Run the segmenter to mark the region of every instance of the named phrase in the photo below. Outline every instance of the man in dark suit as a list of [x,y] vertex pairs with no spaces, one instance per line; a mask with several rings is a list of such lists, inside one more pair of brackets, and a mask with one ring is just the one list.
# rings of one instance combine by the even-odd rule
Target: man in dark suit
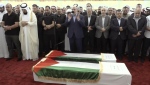
[[38,31],[39,45],[39,57],[41,57],[43,52],[43,30],[42,21],[43,15],[42,14],[38,12],[38,6],[35,4],[32,5],[33,11],[35,14],[37,18]]
[[[86,10],[88,8],[92,8],[92,5],[89,3],[86,4]],[[87,15],[87,11],[84,11],[86,12],[83,12],[82,16],[83,14],[83,16]],[[96,16],[96,14],[93,10],[92,12],[93,13],[91,14]]]
[[124,18],[120,18],[122,17],[122,11],[121,10],[117,10],[116,13],[117,18],[112,19],[111,22],[111,26],[110,24],[111,28],[110,36],[111,42],[111,53],[114,53],[115,55],[115,50],[118,50],[116,51],[117,53],[117,57],[120,59],[122,59],[123,55],[123,45],[125,38],[126,40],[126,34],[127,22]]
[[77,7],[73,7],[72,11],[73,9],[73,14],[69,13],[67,14],[67,18],[65,23],[61,25],[63,26],[64,25],[69,27],[68,31],[68,35],[69,39],[71,52],[76,52],[75,50],[75,46],[74,46],[76,43],[77,52],[79,52],[79,53],[82,52],[82,39],[84,36],[83,32],[83,28],[85,25],[84,17],[83,16],[79,14],[79,8]]
[[111,20],[117,17],[114,15],[113,14],[113,8],[108,8],[108,16],[109,16]]
[[55,16],[55,20],[56,24],[55,22],[56,26],[56,35],[57,45],[56,43],[58,50],[63,51],[64,51],[64,45],[65,33],[67,32],[67,28],[64,26],[61,27],[61,25],[59,25],[65,23],[66,17],[66,15],[62,14],[62,9],[59,7],[57,7],[57,14]]
[[[127,20],[129,19],[127,18],[131,15],[128,13],[128,9],[130,9],[126,6],[122,8],[124,9],[121,11],[123,11],[122,18],[123,18]],[[128,41],[127,43],[128,39],[127,37],[124,41],[123,50],[123,52],[126,56],[128,53]],[[128,29],[126,29],[126,36],[128,36]]]
[[[110,17],[110,21],[111,20],[115,18],[117,17],[114,15],[113,14],[113,8],[110,7],[110,9],[109,7],[107,11],[109,12],[107,12],[109,17]],[[110,50],[111,47],[110,43],[111,45],[109,37],[108,39],[107,50],[107,51],[110,52],[111,52],[111,48]],[[110,31],[112,30],[109,30],[109,33],[110,35]],[[111,29],[111,25],[110,28]]]
[[[128,60],[130,61],[134,60],[137,64],[138,60],[139,54],[140,53],[143,40],[144,36],[144,32],[146,28],[147,21],[145,16],[141,15],[141,8],[136,8],[135,13],[134,11],[134,15],[131,15],[128,19],[128,31],[129,29],[128,36],[129,40],[128,41],[128,53],[129,51],[128,55],[129,53]],[[133,55],[134,53],[134,57]]]
[[84,17],[85,21],[84,34],[85,35],[84,40],[84,52],[86,52],[88,44],[89,43],[90,52],[93,53],[94,51],[94,44],[95,30],[95,26],[96,16],[92,15],[92,8],[88,8],[87,11],[87,15]]

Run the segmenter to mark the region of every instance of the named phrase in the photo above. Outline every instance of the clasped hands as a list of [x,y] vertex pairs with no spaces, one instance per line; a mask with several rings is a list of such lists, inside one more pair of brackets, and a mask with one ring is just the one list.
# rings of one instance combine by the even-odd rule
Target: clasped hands
[[28,23],[27,21],[22,21],[21,24],[23,28],[25,26],[29,24]]
[[3,26],[3,27],[5,31],[10,30],[11,30],[11,26]]
[[101,31],[104,32],[107,30],[104,28],[102,28]]
[[[71,21],[72,16],[73,15],[69,14],[67,16],[69,21],[70,19]],[[80,17],[79,13],[76,17],[76,18],[79,22],[80,19]]]
[[44,30],[50,29],[54,26],[51,25],[45,25]]
[[88,32],[92,30],[94,30],[90,27],[92,26],[87,26],[88,30]]
[[120,29],[118,30],[123,31],[123,28],[121,27],[118,28]]
[[141,35],[141,31],[137,31],[139,32],[136,34],[131,35],[134,37],[137,37]]

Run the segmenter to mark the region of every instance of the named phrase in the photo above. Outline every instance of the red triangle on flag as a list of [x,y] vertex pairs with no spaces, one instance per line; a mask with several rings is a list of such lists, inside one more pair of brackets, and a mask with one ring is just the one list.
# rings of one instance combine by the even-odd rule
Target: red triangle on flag
[[64,52],[55,50],[53,50],[47,55],[45,56],[49,58],[54,58],[60,56],[66,55]]
[[58,63],[58,62],[49,58],[45,58],[47,59],[43,62],[42,61],[35,66],[33,68],[33,72],[35,72],[35,73],[41,70],[42,68],[53,65]]

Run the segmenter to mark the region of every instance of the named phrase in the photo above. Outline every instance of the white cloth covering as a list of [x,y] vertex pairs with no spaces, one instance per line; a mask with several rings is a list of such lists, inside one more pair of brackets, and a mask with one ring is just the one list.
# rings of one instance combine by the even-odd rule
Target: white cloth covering
[[[21,8],[20,23],[19,21],[20,27],[20,31],[19,38],[21,43],[21,47],[23,55],[23,60],[30,60],[32,59],[34,61],[38,59],[38,52],[39,52],[38,48],[39,46],[38,33],[37,28],[38,30],[37,25],[37,19],[34,13],[32,12],[31,11],[28,7],[24,8]],[[23,27],[21,24],[22,21],[27,21],[28,25],[27,25]],[[24,15],[22,11],[22,9],[26,9],[27,11],[27,15]]]
[[[150,38],[150,31],[149,30],[145,30],[145,33],[144,34],[146,38]],[[146,17],[147,19],[147,27],[149,27],[150,29],[150,15]]]
[[114,54],[102,53],[101,55],[99,54],[90,54],[76,53],[64,53],[67,55],[63,55],[67,57],[67,56],[71,57],[75,57],[86,58],[92,58],[90,59],[94,58],[97,58],[102,59],[102,62],[116,62],[117,60]]
[[90,68],[95,69],[99,69],[101,70],[100,79],[98,82],[94,83],[82,83],[68,82],[70,81],[66,82],[55,81],[43,79],[38,78],[35,73],[33,73],[34,81],[36,81],[48,83],[66,84],[67,85],[131,85],[131,83],[132,77],[125,64],[123,63],[114,63],[102,62],[99,64],[88,63],[78,62],[62,61],[58,61],[59,63],[54,66],[62,66],[66,65],[68,67],[69,65],[69,67]]
[[[1,58],[8,58],[9,56],[8,48],[7,45],[5,35],[5,31],[3,27],[2,28],[0,24],[0,59]],[[3,12],[0,12],[0,22],[1,24],[2,20],[3,16],[6,12],[5,8]],[[0,6],[3,7],[4,5],[0,3]]]

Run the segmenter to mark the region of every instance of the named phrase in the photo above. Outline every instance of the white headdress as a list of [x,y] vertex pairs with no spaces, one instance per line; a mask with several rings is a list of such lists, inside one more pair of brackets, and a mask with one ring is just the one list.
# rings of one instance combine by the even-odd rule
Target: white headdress
[[[26,3],[22,3],[20,6],[20,12],[21,20],[26,21],[30,21],[30,16],[31,18],[30,14],[31,16],[31,11]],[[27,14],[25,15],[22,10],[23,9],[25,9],[27,12]]]
[[0,2],[0,7],[4,7],[5,5],[1,3]]
[[20,6],[20,13],[23,14],[22,8],[23,9],[25,9],[28,13],[28,15],[31,11],[26,3],[22,3]]

